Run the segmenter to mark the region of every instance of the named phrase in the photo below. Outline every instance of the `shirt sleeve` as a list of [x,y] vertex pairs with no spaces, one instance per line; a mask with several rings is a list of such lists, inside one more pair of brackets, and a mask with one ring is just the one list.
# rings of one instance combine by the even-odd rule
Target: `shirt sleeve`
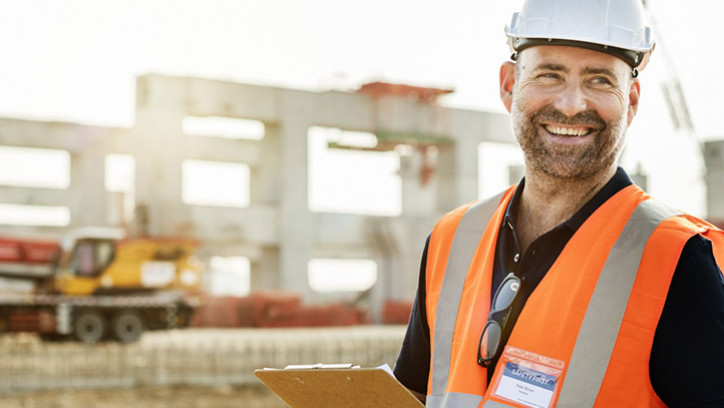
[[393,371],[396,378],[408,388],[425,395],[427,390],[428,375],[430,367],[430,336],[425,305],[426,301],[425,292],[425,271],[427,254],[430,238],[428,234],[421,261],[418,286],[416,295],[411,312],[405,337]]
[[650,358],[650,378],[655,392],[670,407],[724,407],[724,390],[722,386],[724,365],[724,278],[714,259],[711,241],[698,235],[691,238],[684,247],[672,280],[659,323],[656,330]]

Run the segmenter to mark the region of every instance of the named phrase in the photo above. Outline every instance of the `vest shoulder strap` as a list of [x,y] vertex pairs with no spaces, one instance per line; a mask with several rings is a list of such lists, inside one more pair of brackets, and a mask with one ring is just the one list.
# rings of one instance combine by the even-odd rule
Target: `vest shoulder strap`
[[450,372],[450,360],[453,336],[458,310],[468,268],[477,248],[478,244],[495,213],[500,207],[506,193],[510,193],[511,189],[494,197],[471,205],[462,216],[455,230],[448,256],[440,289],[440,296],[435,303],[435,316],[444,316],[444,319],[436,319],[432,331],[432,356],[431,367],[432,381],[430,395],[439,395],[445,393]]

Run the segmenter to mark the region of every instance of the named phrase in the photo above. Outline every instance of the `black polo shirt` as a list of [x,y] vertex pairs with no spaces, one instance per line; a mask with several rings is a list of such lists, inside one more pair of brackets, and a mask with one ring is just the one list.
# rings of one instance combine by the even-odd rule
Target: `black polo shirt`
[[[694,236],[685,245],[673,276],[670,288],[655,335],[650,358],[650,377],[655,391],[664,402],[673,407],[724,407],[724,278],[714,260],[710,241],[700,236]],[[515,213],[524,184],[524,179],[518,186],[504,216],[496,246],[492,284],[493,292],[508,273],[514,270],[521,279],[520,292],[513,307],[512,322],[516,320],[527,299],[555,261],[569,240],[586,219],[601,205],[620,190],[632,184],[631,179],[620,166],[613,178],[586,204],[570,219],[538,238],[521,255],[516,232]],[[429,236],[422,257],[417,292],[405,338],[394,369],[395,376],[410,389],[425,394],[430,366],[430,336],[425,307],[425,270]],[[513,324],[509,324],[502,340],[507,343]]]

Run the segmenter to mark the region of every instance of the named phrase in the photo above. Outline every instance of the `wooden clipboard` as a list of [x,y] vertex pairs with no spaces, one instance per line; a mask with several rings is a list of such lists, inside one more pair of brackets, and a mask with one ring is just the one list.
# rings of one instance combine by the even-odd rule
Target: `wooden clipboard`
[[423,404],[388,371],[381,367],[373,368],[363,368],[339,365],[326,366],[316,365],[314,366],[289,366],[284,369],[261,369],[255,371],[255,376],[292,408],[424,408]]

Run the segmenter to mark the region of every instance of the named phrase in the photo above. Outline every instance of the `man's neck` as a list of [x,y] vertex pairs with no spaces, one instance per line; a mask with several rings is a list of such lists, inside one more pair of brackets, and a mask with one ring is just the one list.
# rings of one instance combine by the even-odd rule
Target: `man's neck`
[[534,240],[569,219],[603,188],[616,172],[616,165],[587,179],[562,179],[526,169],[526,177],[525,184],[516,213],[516,227],[521,251],[525,251]]

